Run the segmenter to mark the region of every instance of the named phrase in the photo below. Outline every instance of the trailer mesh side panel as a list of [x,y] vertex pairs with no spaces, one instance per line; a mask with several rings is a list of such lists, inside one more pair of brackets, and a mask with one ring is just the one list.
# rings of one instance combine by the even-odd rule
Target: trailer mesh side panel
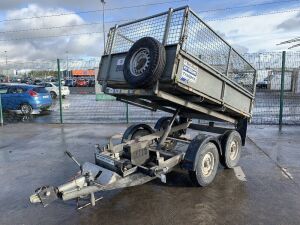
[[[168,15],[166,12],[165,14],[158,16],[139,21],[128,24],[123,26],[121,25],[116,31],[114,43],[112,47],[112,53],[116,53],[125,52],[129,50],[133,43],[143,37],[152,37],[156,39],[162,43],[164,35]],[[177,44],[179,41],[181,33],[183,21],[184,10],[174,11],[171,18],[167,42],[167,44]],[[113,42],[109,39],[108,44]],[[112,38],[112,35],[109,36]]]
[[112,53],[127,52],[132,45],[132,44],[138,40],[143,37],[152,37],[156,39],[161,42],[163,38],[167,16],[167,14],[161,16],[155,17],[130,24],[120,27],[117,29],[117,33],[115,36],[115,42],[112,51]]
[[231,52],[228,68],[228,77],[235,82],[242,86],[246,89],[252,93],[254,92],[254,88],[255,70],[251,67],[249,63],[247,62],[233,50]]
[[186,37],[187,38],[182,48],[188,53],[198,58],[204,62],[208,64],[220,72],[225,75],[226,71],[230,47],[220,38],[213,31],[197,17],[190,13],[188,19]]
[[171,18],[171,21],[169,29],[168,37],[167,42],[166,44],[168,45],[175,44],[179,43],[180,39],[181,32],[183,24],[184,12],[184,10],[180,10],[178,11],[174,11]]
[[188,53],[194,56],[215,69],[225,76],[228,76],[233,81],[241,85],[251,93],[253,93],[254,89],[255,69],[233,49],[220,37],[209,27],[200,19],[192,13],[190,13],[188,19],[186,35],[186,39],[183,45],[183,49]]

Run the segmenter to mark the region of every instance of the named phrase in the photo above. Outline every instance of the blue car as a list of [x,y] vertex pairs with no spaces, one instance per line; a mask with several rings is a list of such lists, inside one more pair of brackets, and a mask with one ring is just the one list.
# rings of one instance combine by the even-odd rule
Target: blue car
[[29,114],[39,112],[43,110],[47,110],[52,104],[52,99],[50,95],[45,88],[33,85],[17,84],[19,85],[13,84],[15,85],[0,85],[0,90],[2,105],[3,110],[6,111],[11,110],[16,111],[20,111],[24,114]]

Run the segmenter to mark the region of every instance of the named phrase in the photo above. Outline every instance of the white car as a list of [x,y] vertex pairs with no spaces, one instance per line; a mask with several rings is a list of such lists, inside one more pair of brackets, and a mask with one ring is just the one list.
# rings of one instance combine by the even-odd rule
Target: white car
[[[59,85],[60,84],[51,82],[48,82],[44,83],[45,88],[50,94],[53,100],[54,99],[58,96],[59,96]],[[68,87],[61,85],[61,94],[63,98],[71,93],[70,92],[70,91]]]

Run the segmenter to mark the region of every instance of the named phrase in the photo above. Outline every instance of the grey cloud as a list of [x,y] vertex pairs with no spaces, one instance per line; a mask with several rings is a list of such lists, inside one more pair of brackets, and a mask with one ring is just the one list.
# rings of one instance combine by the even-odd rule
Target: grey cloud
[[295,17],[290,19],[286,20],[277,26],[276,29],[278,29],[286,31],[292,31],[299,30],[300,18],[300,13],[298,13]]
[[[80,8],[84,9],[96,7],[100,7],[100,0],[88,1],[88,5],[86,1],[78,0],[31,0],[29,4],[38,4],[44,7],[59,7],[76,8],[80,9]],[[26,5],[24,6],[24,0],[1,0],[0,3],[0,9],[3,10],[12,10],[18,8],[21,6],[26,7]],[[29,5],[28,3],[27,1],[27,5]]]
[[[1,40],[5,39],[10,41],[1,42],[0,48],[0,52],[8,51],[7,53],[9,60],[21,60],[54,59],[65,56],[67,50],[72,57],[80,57],[84,55],[93,56],[99,56],[102,51],[102,39],[101,35],[83,35],[63,37],[47,38],[41,38],[39,37],[65,35],[83,33],[88,33],[97,31],[94,26],[69,27],[57,29],[41,30],[30,30],[36,28],[43,27],[70,26],[84,23],[88,23],[78,15],[72,14],[61,19],[60,17],[53,17],[35,20],[21,20],[16,23],[6,22],[0,31],[7,31],[27,29],[29,31],[17,32],[9,32],[1,35]],[[36,5],[29,5],[28,7],[17,10],[8,11],[7,18],[11,19],[16,18],[52,14],[64,12],[71,12],[61,8],[57,9],[41,7]],[[24,40],[12,40],[14,39],[22,39]],[[29,37],[29,39],[24,39]]]
[[232,46],[238,53],[243,54],[249,52],[249,49],[247,47],[237,44],[233,44]]

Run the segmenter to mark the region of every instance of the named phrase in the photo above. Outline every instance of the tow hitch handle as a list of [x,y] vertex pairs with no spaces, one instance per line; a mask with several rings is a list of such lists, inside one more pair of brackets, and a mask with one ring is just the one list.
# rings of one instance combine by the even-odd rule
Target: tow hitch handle
[[70,157],[73,161],[74,162],[78,165],[81,171],[82,171],[82,166],[76,159],[69,151],[65,151],[66,155]]

